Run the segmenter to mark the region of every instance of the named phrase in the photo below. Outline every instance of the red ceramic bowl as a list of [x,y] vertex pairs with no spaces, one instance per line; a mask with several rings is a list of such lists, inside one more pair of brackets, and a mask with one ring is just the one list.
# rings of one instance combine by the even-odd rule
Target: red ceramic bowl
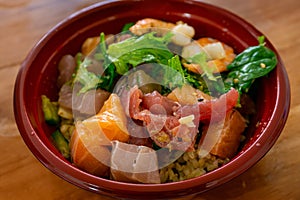
[[[68,161],[64,159],[51,143],[49,136],[53,130],[44,123],[40,99],[41,94],[45,94],[55,100],[57,96],[56,80],[58,72],[56,66],[61,57],[66,54],[76,54],[80,49],[81,44],[87,37],[99,35],[102,31],[106,33],[118,33],[123,25],[147,17],[151,17],[173,22],[181,20],[193,26],[196,30],[196,38],[203,36],[209,36],[225,42],[234,47],[236,52],[240,52],[250,45],[257,45],[257,36],[264,35],[251,25],[239,17],[223,9],[199,2],[175,0],[166,1],[156,0],[137,0],[133,1],[127,0],[117,0],[99,3],[75,13],[60,23],[46,34],[31,51],[23,63],[16,79],[14,95],[14,107],[16,123],[25,142],[34,155],[49,169],[54,173],[69,182],[87,190],[117,197],[142,199],[163,199],[199,193],[210,189],[226,182],[241,174],[253,165],[267,153],[279,136],[285,124],[289,110],[290,102],[290,89],[287,75],[283,64],[276,50],[266,38],[267,46],[277,53],[278,63],[276,69],[272,71],[268,77],[260,79],[255,101],[258,107],[257,115],[248,129],[249,138],[239,153],[227,164],[211,172],[199,177],[184,181],[164,184],[133,184],[118,182],[97,177],[89,174],[75,167]],[[255,126],[259,120],[259,125]]]

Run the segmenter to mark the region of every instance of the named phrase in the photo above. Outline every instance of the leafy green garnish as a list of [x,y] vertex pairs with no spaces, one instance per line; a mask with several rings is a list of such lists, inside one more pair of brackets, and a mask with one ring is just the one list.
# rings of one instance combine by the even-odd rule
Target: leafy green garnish
[[[108,91],[112,91],[113,89],[115,79],[118,75],[122,75],[129,71],[130,68],[135,67],[143,63],[157,63],[167,65],[169,59],[173,57],[173,55],[169,50],[167,46],[171,39],[172,35],[171,33],[167,34],[162,37],[156,37],[153,32],[146,34],[139,37],[138,36],[134,36],[125,40],[121,42],[112,44],[107,48],[106,46],[104,33],[101,33],[100,38],[100,42],[94,55],[90,55],[93,57],[86,57],[83,62],[78,62],[78,68],[75,77],[74,81],[82,83],[82,89],[78,92],[83,93],[89,90],[99,88],[99,87]],[[99,61],[99,59],[102,59],[104,72],[102,75],[97,75],[87,70],[87,67],[95,60]]]
[[220,74],[219,73],[215,73],[217,70],[216,66],[213,65],[209,66],[207,62],[207,57],[206,53],[202,52],[199,53],[189,58],[187,58],[187,61],[191,63],[198,64],[202,73],[200,74],[195,74],[191,72],[186,72],[185,75],[187,82],[189,82],[192,86],[201,90],[213,96],[215,95],[217,96],[224,93],[228,91],[228,90],[225,86],[224,88],[223,80]]
[[198,89],[206,93],[208,93],[207,87],[205,82],[202,76],[198,74],[192,73],[190,73],[186,70],[184,70],[185,74],[185,78],[187,82],[193,86],[193,87]]
[[259,45],[264,46],[265,44],[265,36],[261,35],[263,36],[259,36],[258,39]]
[[97,76],[97,75],[93,73],[88,71],[86,67],[90,65],[91,61],[92,60],[86,59],[80,64],[80,65],[78,69],[77,70],[74,82],[78,82],[82,84],[82,88],[80,89],[79,93],[84,93],[88,91],[88,90],[95,89],[101,82],[102,84],[102,79]]
[[105,41],[105,37],[104,33],[101,33],[100,38],[100,51],[102,52],[104,59],[104,64],[103,62],[104,68],[104,75],[101,76],[102,82],[100,85],[101,88],[106,89],[106,90],[111,92],[113,89],[114,80],[117,75],[115,71],[116,71],[115,65],[111,61],[107,52],[107,49]]
[[[81,83],[82,87],[79,92],[80,93],[84,93],[92,89],[100,88],[104,89],[108,91],[112,91],[113,87],[114,80],[115,76],[116,78],[115,67],[107,54],[106,49],[105,37],[104,33],[101,33],[99,46],[97,47],[97,51],[94,55],[90,55],[86,57],[82,62],[81,58],[77,59],[77,69],[75,77],[73,82],[77,82]],[[103,60],[103,65],[104,73],[100,75],[98,75],[92,72],[88,71],[87,67],[91,65],[95,60],[99,61],[99,58],[102,62]],[[101,66],[99,64],[99,71]]]
[[127,32],[130,28],[130,27],[134,25],[136,23],[131,22],[126,24],[125,24],[122,29],[122,32]]
[[140,64],[145,63],[155,62],[156,63],[167,64],[168,60],[174,55],[168,50],[167,44],[171,41],[172,33],[169,33],[162,37],[156,37],[153,32],[140,36],[141,37],[134,36],[123,41],[118,43],[111,44],[107,49],[107,53],[114,64],[116,68],[116,72],[121,75],[127,72],[131,67],[135,67]]
[[176,87],[181,87],[186,81],[183,68],[182,67],[181,62],[178,55],[175,55],[175,56],[168,60],[168,65],[165,67],[163,79],[163,85],[167,85],[170,89],[172,89]]
[[185,84],[190,84],[194,87],[203,91],[207,92],[207,87],[203,78],[201,75],[190,72],[184,68],[183,68],[182,64],[178,55],[174,55],[171,59],[168,60],[168,64],[164,69],[163,85],[166,86],[171,90],[177,87],[181,87]]
[[241,53],[237,55],[233,62],[226,67],[229,71],[227,78],[225,81],[225,83],[232,87],[236,88],[240,93],[247,92],[251,86],[255,79],[266,75],[270,72],[276,67],[277,63],[277,58],[274,52],[265,46],[264,37],[262,36],[258,38],[259,45],[249,47]]

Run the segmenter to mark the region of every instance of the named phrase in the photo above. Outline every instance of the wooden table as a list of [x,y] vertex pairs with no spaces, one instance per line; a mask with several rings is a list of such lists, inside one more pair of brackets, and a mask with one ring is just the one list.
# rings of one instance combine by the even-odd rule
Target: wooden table
[[[10,1],[0,0],[0,89],[1,93],[0,104],[0,199],[41,199],[45,200],[52,199],[99,199],[110,200],[111,198],[99,196],[74,186],[56,176],[47,169],[33,156],[24,143],[15,124],[13,113],[13,90],[15,78],[21,63],[34,44],[52,27],[70,14],[97,1],[97,0],[16,0]],[[277,1],[269,0],[250,0],[246,1],[230,0],[204,0],[211,3],[227,9],[239,15],[254,25],[268,37],[278,50],[285,64],[290,79],[292,95],[291,111],[286,126],[277,142],[264,158],[248,171],[226,184],[203,194],[196,196],[194,200],[210,200],[214,199],[249,200],[255,199],[274,200],[278,199],[293,200],[300,199],[300,125],[299,121],[300,117],[300,68],[299,64],[300,52],[300,0],[292,0]]]

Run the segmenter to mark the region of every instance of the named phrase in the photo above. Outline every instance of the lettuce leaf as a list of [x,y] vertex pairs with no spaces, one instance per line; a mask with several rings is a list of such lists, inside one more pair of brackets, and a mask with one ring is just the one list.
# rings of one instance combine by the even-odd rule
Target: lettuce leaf
[[162,37],[156,37],[154,32],[150,32],[139,37],[138,36],[134,36],[125,40],[121,42],[112,44],[108,47],[107,52],[111,60],[114,64],[116,68],[116,72],[121,75],[125,74],[131,67],[135,67],[143,63],[151,63],[151,62],[164,64],[166,65],[171,57],[173,57],[173,53],[171,53],[167,46],[170,41],[171,41],[172,33],[168,33]]
[[184,71],[182,67],[181,62],[178,55],[175,55],[175,56],[168,60],[168,66],[164,67],[164,74],[163,81],[163,85],[167,86],[171,89],[183,86],[184,82],[185,84],[186,82]]
[[[105,37],[104,33],[101,33],[100,38],[100,42],[97,48],[97,50],[96,54],[88,56],[82,61],[81,62],[82,57],[78,57],[77,62],[77,69],[76,73],[74,77],[73,83],[77,82],[81,83],[82,87],[79,92],[80,93],[84,93],[92,89],[101,88],[111,92],[113,88],[114,80],[116,76],[115,70],[115,66],[113,64],[110,60],[107,54],[106,49]],[[98,61],[100,57],[102,61],[103,59],[104,73],[101,75],[96,75],[95,73],[88,71],[87,67],[92,64],[93,60],[94,59]]]

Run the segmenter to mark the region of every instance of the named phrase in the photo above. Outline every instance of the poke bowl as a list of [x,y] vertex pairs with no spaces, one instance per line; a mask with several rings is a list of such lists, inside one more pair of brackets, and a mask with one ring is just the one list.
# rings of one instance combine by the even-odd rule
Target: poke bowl
[[288,115],[290,103],[290,91],[288,77],[279,54],[269,40],[258,30],[246,21],[224,9],[203,2],[171,0],[167,1],[122,0],[100,2],[77,12],[67,18],[50,30],[34,47],[23,62],[17,77],[14,92],[14,109],[16,122],[25,143],[38,160],[56,175],[77,186],[90,191],[119,198],[136,199],[159,199],[176,198],[201,193],[227,182],[244,172],[260,160],[273,146],[284,127]]

